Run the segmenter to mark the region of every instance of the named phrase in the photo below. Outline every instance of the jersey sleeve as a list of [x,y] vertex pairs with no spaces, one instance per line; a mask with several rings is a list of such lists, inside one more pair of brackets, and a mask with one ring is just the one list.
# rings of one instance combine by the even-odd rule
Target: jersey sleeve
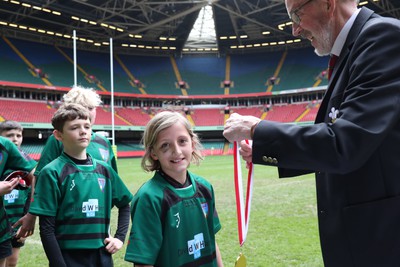
[[116,172],[118,172],[116,158],[114,153],[110,142],[107,138],[102,135],[93,132],[91,142],[87,150],[89,153],[97,159],[102,160],[109,164]]
[[[113,169],[117,172],[118,172],[117,165],[117,163],[115,155],[112,148],[111,143],[108,143],[111,145],[109,146],[110,152],[110,158],[109,163]],[[107,141],[109,142],[108,139]]]
[[114,170],[110,168],[111,181],[112,185],[112,202],[113,206],[120,207],[122,207],[128,205],[132,200],[133,196],[132,194],[120,177]]
[[[37,164],[37,162],[33,159],[26,153],[23,151],[19,149],[19,150],[21,154],[26,160],[27,161],[29,166],[36,166]],[[2,177],[6,177],[13,172],[18,170],[20,169],[5,169],[3,173]]]
[[155,264],[160,250],[163,239],[160,209],[153,202],[149,194],[136,194],[132,202],[131,212],[132,224],[127,248],[125,256],[125,260],[130,262],[151,265]]
[[213,196],[212,198],[214,210],[213,215],[213,221],[214,233],[216,233],[222,228],[217,211],[215,205],[215,199],[214,190],[212,186],[211,185],[212,195]]
[[48,139],[43,149],[40,158],[34,174],[37,178],[42,169],[49,163],[62,154],[63,148],[62,143],[57,140],[54,136],[55,135],[51,135]]
[[47,167],[42,169],[36,182],[35,190],[32,203],[30,207],[29,212],[35,215],[41,215],[54,217],[57,213],[58,205],[61,195],[60,189],[58,185],[57,178],[58,175],[56,169],[54,168]]
[[112,148],[112,146],[110,142],[107,138],[103,137],[107,144],[109,152],[109,158],[107,162],[115,171],[116,172],[118,173],[117,164],[116,158]]
[[36,165],[36,161],[27,159],[18,149],[16,145],[7,139],[6,139],[4,143],[6,149],[8,153],[8,156],[7,161],[2,172],[12,170],[21,170],[29,172],[31,172]]

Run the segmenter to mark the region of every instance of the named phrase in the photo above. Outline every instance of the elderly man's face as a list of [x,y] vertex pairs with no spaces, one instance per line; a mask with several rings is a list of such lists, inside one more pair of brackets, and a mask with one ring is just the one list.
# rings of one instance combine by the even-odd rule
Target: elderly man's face
[[331,51],[334,42],[333,35],[334,28],[333,23],[328,14],[328,11],[326,7],[326,2],[318,0],[285,0],[286,7],[287,11],[293,22],[292,34],[295,36],[300,36],[309,40],[315,49],[315,53],[320,56],[328,55]]

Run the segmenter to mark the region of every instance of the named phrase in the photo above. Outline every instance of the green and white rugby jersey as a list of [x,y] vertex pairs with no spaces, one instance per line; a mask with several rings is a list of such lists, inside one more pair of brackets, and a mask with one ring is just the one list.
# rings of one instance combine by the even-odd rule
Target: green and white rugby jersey
[[[21,170],[30,172],[35,167],[36,163],[35,161],[29,161],[21,154],[16,145],[6,138],[0,136],[0,177],[3,177],[4,171],[9,170]],[[0,243],[5,241],[11,238],[11,229],[3,204],[3,197],[0,197]]]
[[216,259],[215,235],[221,227],[215,207],[213,187],[205,179],[189,172],[189,176],[191,180],[191,185],[185,188],[175,188],[164,179],[157,171],[153,178],[147,182],[139,189],[132,202],[132,225],[129,242],[124,260],[131,262],[166,267],[191,266],[217,266]]
[[[11,225],[17,222],[24,214],[24,209],[27,199],[30,198],[31,192],[30,186],[27,190],[22,190],[14,189],[11,193],[4,195],[4,206],[6,210],[7,216]],[[20,149],[19,150],[21,154],[29,163],[29,164],[34,166],[38,163],[34,160],[27,154]],[[4,172],[3,177],[5,177],[9,174],[17,170],[8,170]],[[13,229],[14,233],[20,228],[18,227]]]
[[92,158],[93,165],[77,165],[66,155],[63,153],[58,158],[47,165],[41,171],[35,187],[34,199],[31,205],[29,212],[36,215],[52,216],[56,218],[56,226],[55,233],[60,249],[96,249],[104,246],[103,240],[108,236],[110,221],[111,209],[114,205],[119,208],[128,205],[132,199],[132,195],[119,176],[109,165],[102,161]]

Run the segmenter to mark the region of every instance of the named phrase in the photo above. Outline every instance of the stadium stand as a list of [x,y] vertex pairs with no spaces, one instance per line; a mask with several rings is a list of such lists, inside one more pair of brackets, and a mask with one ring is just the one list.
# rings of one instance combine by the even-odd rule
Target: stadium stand
[[[180,95],[181,91],[176,86],[178,75],[190,86],[186,92],[190,95],[218,95],[224,92],[220,85],[226,78],[226,69],[230,69],[229,77],[234,86],[230,87],[230,94],[238,94],[260,92],[266,92],[268,79],[276,74],[277,69],[281,66],[278,83],[274,84],[273,91],[279,91],[297,88],[312,87],[318,74],[326,67],[326,59],[313,56],[313,50],[308,48],[289,51],[285,57],[283,52],[270,52],[259,54],[231,55],[228,62],[225,57],[209,56],[200,57],[192,56],[177,58],[173,60],[176,64],[176,70],[174,70],[174,64],[170,58],[162,56],[114,55],[114,92],[166,95]],[[73,49],[64,48],[21,40],[1,38],[0,43],[0,59],[5,63],[1,65],[0,80],[4,80],[37,84],[45,84],[42,80],[32,75],[29,71],[30,66],[39,67],[48,74],[49,85],[60,86],[71,86],[73,82]],[[78,67],[78,84],[87,87],[92,87],[98,90],[110,92],[111,87],[110,74],[110,57],[108,53],[79,50],[77,63]],[[132,82],[138,78],[144,88],[136,88]],[[326,85],[326,79],[319,85]],[[225,64],[231,64],[228,68]],[[96,79],[88,78],[92,76]]]
[[212,108],[209,108],[205,109],[198,109],[192,110],[192,111],[191,115],[195,124],[195,126],[220,126],[224,124],[224,113],[222,109]]
[[224,142],[222,141],[203,141],[202,139],[203,150],[203,154],[208,155],[221,155],[223,152]]
[[[56,49],[56,47],[39,43],[19,40],[15,39],[10,39],[10,41],[21,53],[24,57],[28,59],[30,63],[36,67],[40,68],[44,70],[48,76],[48,79],[52,85],[63,86],[69,86],[73,85],[73,67],[72,63],[67,61],[65,57]],[[36,83],[44,83],[39,79],[35,79]],[[27,69],[30,66],[25,65]]]
[[258,117],[260,118],[262,116],[264,108],[262,105],[262,107],[258,106],[260,107],[235,107],[230,109],[232,114],[234,112],[241,114],[242,115],[248,115]]
[[128,121],[133,125],[140,126],[145,126],[150,119],[151,118],[149,114],[144,111],[140,108],[127,108],[117,107],[116,109],[115,107],[115,112]]
[[260,92],[265,92],[267,87],[266,82],[269,77],[273,76],[273,75],[282,55],[282,52],[267,52],[269,53],[257,54],[235,55],[231,55],[231,72],[230,76],[232,81],[234,81],[235,86],[229,90],[231,94],[245,93]]
[[21,58],[9,45],[4,37],[0,39],[0,62],[1,60],[0,69],[0,80],[14,81],[18,82],[31,83],[43,83],[31,74],[28,69],[28,66]]
[[190,88],[187,94],[194,95],[222,94],[224,89],[220,87],[220,83],[225,79],[225,59],[214,56],[203,56],[201,57],[184,57],[176,59],[177,66],[183,79],[189,84]]
[[50,123],[52,116],[56,110],[50,106],[44,101],[39,101],[17,100],[6,99],[2,98],[4,99],[0,99],[0,115],[3,120],[14,120],[20,122]]
[[[108,107],[98,107],[96,110],[96,125],[111,125],[112,123],[112,112],[110,111]],[[130,125],[130,123],[125,120],[125,119],[118,116],[114,116],[114,124],[117,125]]]
[[[283,90],[303,88],[312,87],[316,79],[322,70],[326,69],[327,63],[326,57],[316,57],[312,49],[306,48],[307,49],[297,49],[288,51],[285,61],[279,74],[280,79],[278,84],[274,85],[273,91],[279,91]],[[327,85],[328,81],[329,80],[325,79],[318,85]]]
[[267,114],[265,119],[273,121],[282,122],[293,122],[306,110],[308,103],[302,103],[302,104],[280,105],[275,105],[271,107],[271,108]]
[[318,111],[320,104],[318,103],[310,103],[307,108],[308,108],[308,112],[298,121],[300,122],[310,122],[314,121]]
[[[214,131],[224,125],[224,120],[233,112],[281,122],[297,122],[306,123],[314,120],[318,108],[311,103],[319,93],[312,93],[305,97],[293,98],[289,95],[280,96],[280,92],[289,89],[314,86],[316,76],[324,69],[326,62],[315,57],[310,49],[301,49],[291,52],[268,52],[260,54],[232,55],[219,57],[215,55],[205,56],[190,56],[171,58],[164,56],[114,55],[114,91],[116,95],[114,125],[125,131],[134,131],[135,143],[129,142],[130,134],[122,134],[117,138],[118,156],[124,157],[141,156],[143,152],[138,144],[139,133],[154,114],[166,108],[171,108],[182,112],[201,131]],[[73,84],[73,53],[72,49],[14,39],[0,38],[0,82],[7,81],[1,86],[9,86],[10,82],[17,82],[0,93],[0,120],[15,120],[28,125],[27,149],[35,158],[39,158],[42,145],[34,141],[37,136],[37,126],[48,125],[62,95]],[[91,51],[78,51],[78,84],[99,90],[105,105],[97,109],[96,130],[109,130],[111,125],[110,94],[111,82],[109,78],[109,54]],[[224,154],[232,152],[232,147],[223,141],[221,134],[205,133],[215,141],[204,138],[205,154]],[[35,76],[29,69],[33,66],[43,69],[48,76],[48,82]],[[277,74],[279,69],[279,82],[273,85],[272,93],[267,92],[269,78]],[[176,86],[178,80],[188,83],[184,91]],[[220,86],[227,78],[230,82],[229,90]],[[261,94],[264,99],[260,100],[254,94]],[[188,100],[185,94],[194,98]],[[232,96],[230,100],[221,98]],[[210,98],[204,101],[202,96]],[[292,74],[300,71],[301,75]],[[247,95],[251,98],[241,98]],[[213,95],[217,96],[213,101]]]
[[[121,56],[120,54],[119,58],[126,68],[133,76],[138,78],[146,86],[145,90],[147,94],[155,94],[176,95],[181,93],[175,86],[176,78],[169,58],[167,57],[144,56],[132,55],[127,55]],[[131,87],[131,93],[138,93],[137,89]],[[126,77],[124,79],[128,80],[129,77],[126,73]]]

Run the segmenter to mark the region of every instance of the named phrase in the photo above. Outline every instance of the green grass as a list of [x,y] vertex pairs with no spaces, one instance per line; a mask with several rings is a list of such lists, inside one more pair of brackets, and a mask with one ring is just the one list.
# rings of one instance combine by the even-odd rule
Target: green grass
[[[273,266],[282,267],[295,266],[314,267],[323,266],[320,249],[318,236],[314,179],[313,175],[304,176],[290,179],[277,179],[277,168],[256,165],[252,207],[248,235],[244,246],[240,248],[238,241],[235,198],[233,176],[233,156],[209,156],[198,166],[191,166],[191,171],[204,177],[213,184],[216,196],[216,204],[222,227],[217,236],[217,240],[225,266],[233,266],[238,255],[241,251],[247,256],[247,265],[252,267],[256,266],[265,267]],[[48,265],[40,240],[38,228],[35,234],[27,240],[21,251],[19,266],[41,267]],[[152,174],[144,173],[140,168],[140,159],[120,159],[118,162],[119,172],[128,187],[134,193],[144,181],[150,178]],[[124,261],[125,247],[114,256],[114,262],[116,267],[132,266],[132,264]],[[112,228],[115,232],[115,222]]]

